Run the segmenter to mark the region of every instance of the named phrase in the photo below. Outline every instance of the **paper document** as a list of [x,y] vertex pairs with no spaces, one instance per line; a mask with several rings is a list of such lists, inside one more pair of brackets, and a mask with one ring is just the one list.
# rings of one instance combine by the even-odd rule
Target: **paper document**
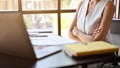
[[60,36],[53,34],[49,34],[51,35],[45,36],[41,37],[43,36],[37,37],[31,37],[30,40],[31,38],[31,43],[34,45],[44,45],[42,46],[49,45],[62,45],[67,44],[76,43],[78,42],[67,38],[64,38]]

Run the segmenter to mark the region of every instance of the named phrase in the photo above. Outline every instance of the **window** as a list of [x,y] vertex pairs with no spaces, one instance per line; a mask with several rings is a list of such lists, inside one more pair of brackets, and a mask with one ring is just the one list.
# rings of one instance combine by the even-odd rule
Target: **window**
[[28,30],[46,31],[52,31],[52,33],[60,35],[67,37],[66,35],[69,27],[72,21],[75,14],[76,8],[77,8],[79,3],[82,0],[0,0],[0,11],[17,11],[22,13],[23,15],[23,19],[24,17],[25,24]]
[[31,10],[29,11],[34,10],[56,10],[58,6],[57,5],[57,0],[22,0],[22,6],[23,10]]
[[56,13],[47,14],[49,13],[46,14],[25,14],[23,15],[26,26],[28,30],[32,30],[30,29],[35,30],[39,30],[37,31],[41,30],[39,31],[44,30],[48,30],[48,32],[53,31],[53,33],[57,33],[57,28],[59,28],[55,26],[57,26],[57,18],[58,20],[57,15]]
[[61,9],[77,9],[78,5],[79,4],[81,0],[61,0]]
[[74,18],[73,18],[75,14],[76,13],[62,13],[61,16],[61,36],[66,37],[68,37],[68,29]]
[[18,0],[0,0],[0,11],[17,11],[18,9]]

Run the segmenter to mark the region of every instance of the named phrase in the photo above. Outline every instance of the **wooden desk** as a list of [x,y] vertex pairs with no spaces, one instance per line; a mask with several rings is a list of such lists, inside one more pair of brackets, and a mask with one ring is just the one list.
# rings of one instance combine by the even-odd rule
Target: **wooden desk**
[[110,54],[95,56],[84,57],[82,58],[74,59],[68,56],[62,51],[62,52],[57,53],[48,57],[46,57],[43,59],[38,60],[34,61],[32,60],[20,58],[6,55],[2,55],[1,53],[0,58],[0,68],[50,68],[48,67],[55,68],[65,68],[72,67],[80,65],[84,66],[82,67],[85,68],[86,68],[88,63],[89,64],[100,62],[104,62],[104,61],[108,62],[112,62],[116,59],[115,58],[119,59],[118,58],[120,59],[120,57],[116,56],[112,54]]

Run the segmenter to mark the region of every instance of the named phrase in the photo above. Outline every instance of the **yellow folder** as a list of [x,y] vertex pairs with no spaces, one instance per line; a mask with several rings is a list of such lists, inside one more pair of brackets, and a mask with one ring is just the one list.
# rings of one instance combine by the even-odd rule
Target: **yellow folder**
[[81,56],[85,56],[99,54],[106,53],[110,53],[118,51],[119,49],[117,46],[106,42],[100,41],[96,41],[98,42],[92,42],[85,44],[77,43],[75,44],[71,44],[65,45],[64,50],[68,55],[76,57]]

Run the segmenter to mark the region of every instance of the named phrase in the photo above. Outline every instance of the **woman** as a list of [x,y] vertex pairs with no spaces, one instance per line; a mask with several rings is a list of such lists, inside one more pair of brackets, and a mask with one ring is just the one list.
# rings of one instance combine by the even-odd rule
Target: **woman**
[[78,9],[77,9],[75,17],[70,27],[69,32],[69,37],[80,42],[85,43],[94,41],[105,40],[106,38],[106,36],[110,27],[112,20],[114,14],[115,8],[114,4],[109,0],[83,0],[79,5]]

